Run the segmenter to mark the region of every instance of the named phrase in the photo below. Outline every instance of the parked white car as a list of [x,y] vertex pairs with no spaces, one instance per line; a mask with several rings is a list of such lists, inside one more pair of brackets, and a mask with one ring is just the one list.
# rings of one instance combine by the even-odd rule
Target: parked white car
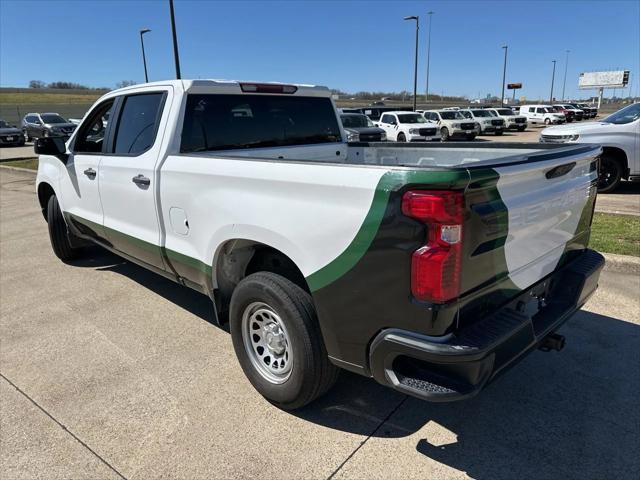
[[556,126],[547,128],[542,131],[540,137],[540,142],[547,143],[582,143],[599,144],[603,146],[603,153],[601,157],[598,187],[599,192],[612,192],[623,180],[640,181],[640,103],[634,103],[597,122],[590,122],[577,125]]
[[493,133],[498,136],[504,133],[506,122],[493,114],[487,109],[469,109],[465,111],[470,113],[472,118],[480,125],[481,134]]
[[383,113],[376,125],[384,130],[389,141],[405,142],[424,141],[429,141],[439,139],[438,129],[436,124],[425,119],[422,114],[417,112],[395,111]]
[[463,137],[469,140],[473,140],[480,132],[480,127],[478,123],[465,117],[461,111],[444,110],[436,110],[420,111],[427,120],[437,123],[440,134],[440,140],[446,141],[453,137]]
[[499,108],[491,108],[485,109],[494,115],[504,120],[506,129],[511,129],[520,131],[524,131],[528,125],[526,116],[517,114],[510,108],[506,107]]
[[544,124],[548,125],[553,124],[562,124],[566,122],[566,118],[564,114],[555,111],[553,107],[549,105],[524,105],[520,107],[519,113],[527,118],[528,122],[532,124]]

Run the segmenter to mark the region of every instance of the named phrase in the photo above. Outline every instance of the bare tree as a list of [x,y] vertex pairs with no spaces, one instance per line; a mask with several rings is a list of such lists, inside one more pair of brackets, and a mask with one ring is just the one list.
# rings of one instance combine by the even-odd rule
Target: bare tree
[[137,82],[132,80],[124,80],[117,83],[116,84],[116,88],[122,88],[135,85],[137,84]]
[[45,88],[46,86],[45,82],[38,80],[31,80],[29,83],[29,88]]

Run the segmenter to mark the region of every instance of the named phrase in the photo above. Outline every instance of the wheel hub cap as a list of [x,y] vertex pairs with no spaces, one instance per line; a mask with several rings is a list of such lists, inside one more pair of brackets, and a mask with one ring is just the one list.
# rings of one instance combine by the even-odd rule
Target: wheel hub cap
[[272,307],[262,302],[255,302],[246,307],[242,319],[242,333],[245,350],[253,366],[263,378],[272,383],[279,384],[287,380],[291,373],[293,359],[291,343],[284,322]]

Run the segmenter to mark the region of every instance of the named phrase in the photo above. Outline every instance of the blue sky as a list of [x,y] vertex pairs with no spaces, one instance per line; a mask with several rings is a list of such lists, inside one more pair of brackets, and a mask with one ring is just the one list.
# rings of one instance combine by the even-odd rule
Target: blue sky
[[[421,15],[418,91],[424,92],[426,64],[426,12],[433,9],[430,91],[474,97],[499,93],[502,74],[503,44],[509,44],[507,82],[522,82],[525,86],[519,94],[532,98],[549,96],[553,58],[558,60],[555,92],[559,97],[564,73],[565,50],[571,50],[567,78],[567,97],[578,96],[577,79],[579,71],[626,68],[632,71],[632,95],[640,93],[640,0],[619,1],[374,1],[212,1],[174,0],[183,78],[216,78],[266,80],[319,84],[348,91],[369,90],[401,91],[413,89],[414,23],[401,20],[405,15]],[[39,1],[0,0],[0,86],[26,86],[31,78],[48,82],[62,80],[97,86],[113,87],[120,80],[144,81],[138,32],[143,26],[154,30],[145,37],[150,80],[172,78],[174,74],[167,0]]]

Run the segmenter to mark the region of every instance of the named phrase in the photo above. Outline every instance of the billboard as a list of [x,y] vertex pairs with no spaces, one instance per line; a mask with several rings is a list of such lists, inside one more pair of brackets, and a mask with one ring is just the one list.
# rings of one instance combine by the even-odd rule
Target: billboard
[[629,76],[629,70],[617,70],[615,71],[608,71],[588,72],[580,73],[579,78],[579,88],[582,89],[609,88],[620,88],[624,87],[628,84]]
[[507,85],[507,89],[521,89],[522,87],[522,83],[508,83]]

